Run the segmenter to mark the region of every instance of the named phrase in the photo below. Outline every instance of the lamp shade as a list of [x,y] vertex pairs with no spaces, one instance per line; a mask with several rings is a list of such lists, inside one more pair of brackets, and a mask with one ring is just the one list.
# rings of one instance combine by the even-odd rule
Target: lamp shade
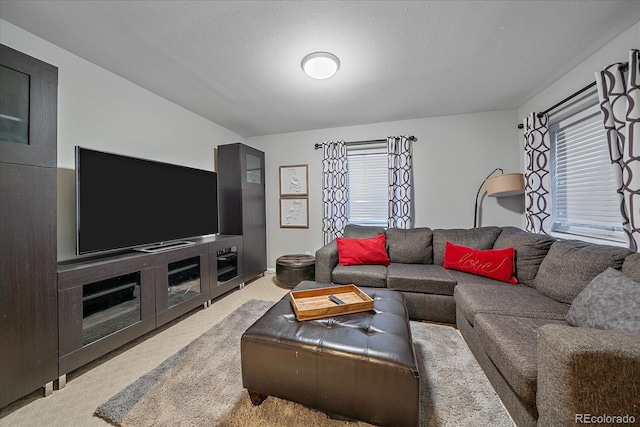
[[493,197],[505,197],[517,195],[524,193],[524,178],[522,174],[518,173],[514,173],[510,174],[504,174],[489,178],[486,181],[487,195]]

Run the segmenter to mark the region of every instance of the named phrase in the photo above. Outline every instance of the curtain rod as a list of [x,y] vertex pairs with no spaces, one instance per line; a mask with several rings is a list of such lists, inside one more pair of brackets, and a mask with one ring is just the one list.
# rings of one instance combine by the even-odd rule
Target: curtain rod
[[[359,141],[345,142],[346,147],[347,146],[360,145],[378,143],[386,143],[388,139],[378,139],[376,140],[367,140]],[[317,150],[323,147],[324,143],[316,143],[314,146],[315,150]],[[414,141],[416,140],[415,136],[412,135],[408,137],[408,140]],[[396,140],[400,138],[395,136]]]
[[[564,104],[579,95],[593,87],[596,86],[596,81],[593,82],[560,101],[552,106],[548,108],[543,112],[537,113],[537,117],[539,118],[551,111]],[[622,63],[619,66],[620,71],[625,72],[628,70],[628,62]],[[524,126],[521,122],[518,126],[518,129],[523,129]]]

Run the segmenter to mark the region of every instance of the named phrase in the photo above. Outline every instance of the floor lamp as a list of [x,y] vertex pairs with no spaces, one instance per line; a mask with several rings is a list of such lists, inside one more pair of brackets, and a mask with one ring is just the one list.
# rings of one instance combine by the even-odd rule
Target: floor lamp
[[[505,197],[517,195],[524,193],[524,178],[522,174],[518,173],[505,174],[502,168],[496,168],[484,179],[479,188],[475,199],[474,218],[474,228],[477,228],[478,208],[478,201],[481,190],[484,184],[486,183],[487,195],[493,197]],[[493,177],[492,176],[496,171],[500,171],[500,175]]]

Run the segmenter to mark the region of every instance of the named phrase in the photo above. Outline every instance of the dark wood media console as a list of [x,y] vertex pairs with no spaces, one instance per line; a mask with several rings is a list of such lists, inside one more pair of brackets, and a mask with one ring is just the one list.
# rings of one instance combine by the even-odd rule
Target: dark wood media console
[[242,257],[243,236],[218,235],[200,239],[193,245],[155,253],[133,252],[58,263],[59,363],[59,387],[64,387],[67,373],[157,328],[199,306],[208,307],[212,300],[229,291],[244,284]]

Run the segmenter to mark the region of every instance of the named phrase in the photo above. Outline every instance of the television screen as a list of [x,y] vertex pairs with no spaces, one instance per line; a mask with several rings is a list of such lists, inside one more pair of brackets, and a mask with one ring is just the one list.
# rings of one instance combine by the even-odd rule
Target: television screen
[[209,171],[108,153],[76,146],[76,204],[77,226],[77,254],[128,248],[218,233],[217,173]]

